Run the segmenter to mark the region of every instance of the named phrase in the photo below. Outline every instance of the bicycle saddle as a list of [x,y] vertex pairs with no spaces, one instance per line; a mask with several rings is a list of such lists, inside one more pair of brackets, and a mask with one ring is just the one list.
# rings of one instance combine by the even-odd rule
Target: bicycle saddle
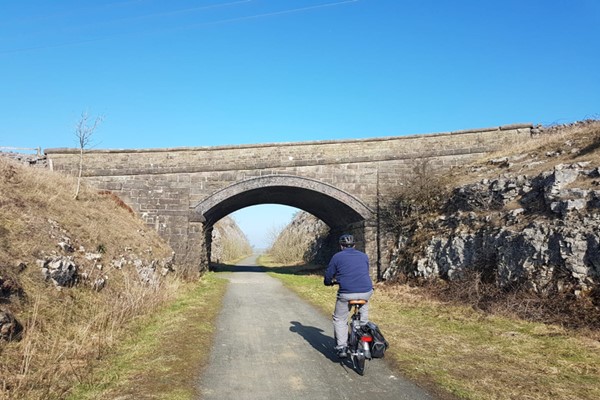
[[357,299],[355,300],[349,300],[348,303],[350,305],[363,305],[367,303],[369,301],[361,299]]

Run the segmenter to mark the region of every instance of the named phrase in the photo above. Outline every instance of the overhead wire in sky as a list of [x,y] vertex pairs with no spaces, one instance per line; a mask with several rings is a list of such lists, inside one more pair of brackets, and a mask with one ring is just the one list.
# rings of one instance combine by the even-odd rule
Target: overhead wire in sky
[[[322,3],[309,6],[293,8],[250,15],[205,22],[194,24],[190,24],[176,28],[155,30],[151,33],[169,32],[199,28],[214,25],[232,23],[248,20],[272,17],[297,13],[358,2],[360,0],[342,0],[338,1]],[[117,37],[133,36],[146,34],[143,32],[136,32],[132,33],[120,33],[89,39],[82,39],[69,42],[43,45],[4,50],[0,50],[0,55],[4,55],[36,50],[65,47],[96,42],[113,39]],[[184,9],[121,19],[115,21],[120,22],[179,14],[189,12],[205,10],[221,7],[240,5],[254,0],[239,0],[231,2]],[[129,2],[113,3],[115,5],[133,3]]]
[[190,28],[216,24],[236,22],[246,20],[275,16],[300,12],[322,8],[336,6],[344,4],[357,2],[360,0],[343,0],[341,1],[333,2],[303,7],[296,8],[253,15],[215,21],[195,25],[187,26]]

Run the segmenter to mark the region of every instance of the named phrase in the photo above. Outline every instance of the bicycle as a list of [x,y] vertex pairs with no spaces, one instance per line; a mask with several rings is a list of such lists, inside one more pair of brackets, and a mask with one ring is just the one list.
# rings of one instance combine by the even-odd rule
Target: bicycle
[[364,330],[360,323],[360,310],[367,302],[367,300],[359,299],[354,300],[349,300],[348,305],[351,315],[348,326],[348,352],[354,368],[360,376],[364,375],[367,365],[366,361],[372,359],[370,348],[373,338],[371,335]]

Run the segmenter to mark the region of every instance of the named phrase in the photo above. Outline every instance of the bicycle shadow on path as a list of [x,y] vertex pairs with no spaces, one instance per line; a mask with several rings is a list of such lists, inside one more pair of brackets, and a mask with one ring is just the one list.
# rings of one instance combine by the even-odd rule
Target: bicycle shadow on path
[[325,356],[329,360],[336,363],[340,363],[340,360],[334,350],[335,342],[333,338],[324,334],[322,329],[316,327],[304,325],[297,321],[291,321],[290,331],[298,334],[302,337],[315,349]]

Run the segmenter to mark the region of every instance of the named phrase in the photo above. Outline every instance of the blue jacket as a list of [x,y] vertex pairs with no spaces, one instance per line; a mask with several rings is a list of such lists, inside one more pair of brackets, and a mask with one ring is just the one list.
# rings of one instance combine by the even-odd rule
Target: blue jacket
[[338,293],[365,293],[371,291],[373,287],[372,281],[369,272],[369,260],[366,254],[353,248],[346,248],[335,254],[332,258],[325,273],[324,282],[325,285],[331,285],[335,277],[339,285]]

